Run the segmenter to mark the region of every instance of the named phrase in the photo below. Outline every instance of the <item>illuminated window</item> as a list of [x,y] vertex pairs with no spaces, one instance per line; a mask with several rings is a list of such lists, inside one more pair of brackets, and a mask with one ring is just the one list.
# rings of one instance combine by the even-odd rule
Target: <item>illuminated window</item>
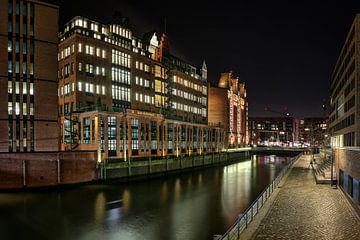
[[30,83],[29,86],[29,93],[30,95],[34,95],[34,88],[33,83]]
[[8,81],[8,93],[11,94],[12,94],[13,90],[12,83],[12,81]]
[[15,109],[15,113],[16,115],[20,115],[20,103],[18,102],[16,102]]
[[101,56],[101,52],[100,48],[96,48],[96,56],[99,57]]
[[106,58],[106,51],[104,50],[102,50],[102,58]]
[[12,115],[13,111],[13,106],[12,102],[8,102],[8,115]]
[[78,43],[78,52],[81,53],[82,51],[82,43]]
[[30,103],[30,115],[34,115],[34,104],[32,103]]
[[91,29],[92,31],[96,31],[97,33],[98,29],[98,25],[93,23],[91,23]]
[[106,86],[102,86],[102,95],[105,95],[106,94],[105,87]]
[[82,82],[79,81],[78,84],[78,91],[80,91],[81,93],[82,89]]
[[8,52],[12,52],[12,41],[10,40],[8,40]]
[[26,82],[23,82],[23,92],[22,92],[24,95],[27,94],[27,86]]
[[17,94],[21,93],[20,92],[19,82],[16,82],[15,85],[15,93]]

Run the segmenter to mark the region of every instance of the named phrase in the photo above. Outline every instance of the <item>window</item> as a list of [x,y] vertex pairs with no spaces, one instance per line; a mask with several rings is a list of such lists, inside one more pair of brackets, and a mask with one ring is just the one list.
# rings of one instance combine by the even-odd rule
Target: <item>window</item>
[[97,33],[98,29],[98,25],[93,23],[91,23],[91,29],[92,31],[96,31]]
[[108,119],[108,145],[109,155],[114,156],[116,156],[116,137],[117,133],[116,126],[117,124],[116,117],[112,116],[109,116]]
[[23,75],[26,75],[26,71],[27,67],[25,66],[27,66],[25,61],[24,63],[23,61]]
[[80,91],[81,93],[82,89],[82,82],[78,82],[78,91]]
[[82,63],[80,61],[78,64],[78,69],[80,73],[82,70]]
[[100,48],[96,48],[96,56],[99,57],[101,56],[101,49]]
[[20,115],[20,103],[18,102],[16,102],[15,113],[16,115]]
[[13,90],[12,83],[12,81],[8,81],[8,93],[11,94],[12,94]]
[[12,61],[9,60],[8,63],[8,73],[12,73]]
[[82,43],[78,43],[78,52],[81,53],[82,51]]
[[130,55],[117,50],[112,49],[112,63],[118,65],[123,66],[129,68],[131,67],[130,62]]
[[13,26],[11,21],[8,21],[8,32],[11,33],[13,32]]
[[20,73],[20,65],[19,61],[16,61],[15,71],[17,74]]
[[132,142],[132,146],[133,154],[136,155],[138,154],[138,150],[139,146],[138,145],[138,120],[133,118],[132,120],[131,118],[131,128]]
[[34,86],[33,85],[35,84],[31,83],[29,85],[29,93],[30,95],[34,95]]
[[33,116],[34,114],[34,104],[32,103],[30,103],[30,115]]
[[102,50],[102,58],[106,58],[106,51],[104,50]]
[[34,64],[32,63],[30,63],[30,75],[34,75]]
[[91,64],[86,64],[86,73],[93,74],[93,65]]
[[96,94],[100,94],[100,85],[96,85]]
[[10,14],[10,16],[13,12],[13,8],[12,1],[9,1],[8,4],[8,14]]
[[23,92],[22,90],[23,95],[26,95],[27,93],[27,86],[26,82],[23,82]]
[[102,86],[102,95],[105,95],[106,94],[105,90],[105,86]]
[[19,82],[16,82],[15,85],[15,93],[17,94],[21,93],[20,92]]
[[12,115],[13,111],[13,106],[12,102],[8,102],[8,115]]
[[104,76],[105,76],[105,68],[103,66],[101,69],[101,75]]
[[10,40],[8,40],[8,52],[12,52],[12,41]]
[[94,84],[89,83],[85,83],[85,92],[90,93],[94,93]]
[[27,44],[25,40],[23,43],[23,54],[26,55],[27,53]]
[[83,119],[83,143],[86,144],[90,144],[90,118],[88,117]]

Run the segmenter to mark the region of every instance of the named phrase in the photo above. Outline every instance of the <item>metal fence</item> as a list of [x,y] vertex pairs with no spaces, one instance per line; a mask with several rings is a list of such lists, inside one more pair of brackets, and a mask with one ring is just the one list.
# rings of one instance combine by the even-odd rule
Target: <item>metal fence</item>
[[240,239],[240,234],[246,229],[248,225],[254,218],[267,200],[276,188],[280,182],[283,177],[294,163],[302,154],[302,153],[293,158],[281,171],[278,175],[271,183],[259,196],[252,204],[244,213],[240,214],[237,220],[229,229],[224,235],[218,238],[218,240],[227,240]]

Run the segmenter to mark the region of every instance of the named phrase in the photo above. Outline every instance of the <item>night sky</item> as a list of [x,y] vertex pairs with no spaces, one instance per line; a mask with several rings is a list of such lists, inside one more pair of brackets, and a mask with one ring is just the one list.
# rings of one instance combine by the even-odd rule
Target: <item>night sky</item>
[[173,53],[180,56],[194,65],[200,65],[204,58],[208,66],[209,82],[216,83],[221,72],[233,70],[248,87],[249,105],[250,116],[275,115],[264,111],[265,106],[281,112],[285,107],[294,117],[323,116],[322,105],[324,99],[329,99],[330,76],[348,31],[356,13],[360,11],[360,0],[341,0],[259,1],[252,0],[226,1],[162,1],[104,0],[100,1],[78,0],[74,1],[66,0],[47,0],[60,6],[60,26],[77,14],[105,23],[111,20],[114,10],[120,11],[124,17],[129,17],[131,27],[140,38],[144,33],[155,30],[161,34],[164,30],[164,19],[167,18],[167,30]]

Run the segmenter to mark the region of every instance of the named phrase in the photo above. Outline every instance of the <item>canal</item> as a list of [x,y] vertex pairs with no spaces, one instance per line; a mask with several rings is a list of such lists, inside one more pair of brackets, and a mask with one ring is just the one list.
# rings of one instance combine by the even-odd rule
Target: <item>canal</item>
[[0,239],[120,239],[133,240],[142,239],[159,240],[163,239],[170,240],[212,239],[214,234],[223,234],[234,222],[238,214],[247,208],[275,177],[290,159],[286,157],[253,155],[251,159],[226,166],[216,167],[160,178],[135,182],[129,184],[107,185],[90,185],[61,190],[30,193],[0,193]]

